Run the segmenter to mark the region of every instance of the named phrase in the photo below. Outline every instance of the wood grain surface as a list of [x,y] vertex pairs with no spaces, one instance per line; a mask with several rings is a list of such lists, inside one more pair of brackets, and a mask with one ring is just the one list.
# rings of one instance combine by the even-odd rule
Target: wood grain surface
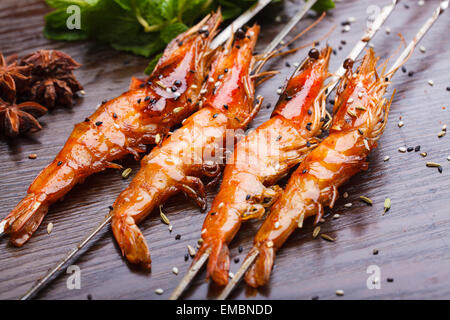
[[[413,77],[399,70],[389,91],[397,90],[386,129],[377,149],[370,155],[370,169],[354,177],[340,192],[348,192],[349,198],[340,200],[320,228],[338,240],[334,243],[312,238],[312,222],[308,220],[303,229],[295,232],[278,254],[270,283],[256,292],[247,291],[242,283],[232,296],[237,299],[310,299],[316,295],[321,299],[450,299],[450,160],[450,135],[438,138],[442,125],[449,124],[450,73],[450,12],[446,12],[420,44],[426,48],[425,52],[417,50],[406,64],[407,71],[413,71]],[[41,48],[64,50],[84,65],[75,72],[87,93],[72,109],[58,109],[41,118],[44,129],[38,133],[12,140],[0,137],[0,217],[5,217],[25,194],[28,186],[39,172],[51,161],[63,145],[75,124],[91,114],[102,100],[114,97],[127,89],[131,76],[141,76],[148,59],[119,52],[97,43],[87,42],[58,42],[45,39],[42,34],[43,15],[50,10],[41,0],[1,0],[0,5],[0,50],[5,54],[17,53],[22,55]],[[169,200],[163,209],[174,226],[171,234],[155,212],[140,225],[148,242],[153,261],[151,273],[146,273],[127,264],[121,255],[109,229],[105,229],[75,263],[81,270],[81,289],[69,290],[66,285],[69,275],[64,272],[35,297],[39,299],[125,299],[167,299],[191,263],[183,261],[187,244],[196,246],[204,216],[192,202],[180,195]],[[19,297],[89,231],[100,222],[117,196],[131,180],[123,180],[119,171],[109,170],[91,177],[83,184],[76,187],[60,202],[51,207],[41,226],[29,242],[21,248],[11,247],[6,236],[0,239],[0,299],[14,299]],[[336,51],[331,60],[330,71],[335,71],[366,26],[368,5],[384,6],[391,1],[348,0],[339,2],[321,24],[295,43],[303,45],[321,38],[334,26],[334,31],[326,40]],[[402,1],[372,42],[377,53],[383,60],[394,54],[400,45],[399,31],[408,42],[440,2],[429,0],[420,8],[415,1]],[[285,20],[299,8],[301,1],[284,1],[263,11],[256,19],[263,27],[258,47],[261,51],[282,27]],[[292,63],[303,60],[308,48],[293,55],[272,61],[267,68],[279,70],[279,74],[256,90],[273,106],[277,99],[276,89],[293,70]],[[239,265],[233,262],[235,257],[244,258],[261,221],[247,222],[230,246],[232,259],[231,271],[236,271]],[[215,298],[219,290],[206,282],[202,271],[184,297],[191,299]],[[381,289],[369,290],[366,285],[367,269],[372,264],[381,269]],[[263,108],[251,125],[253,129],[268,119],[272,109]],[[429,155],[424,159],[416,152],[399,153],[397,148],[417,145]],[[342,33],[342,24],[350,17],[356,18],[349,32]],[[383,202],[386,197],[392,198],[392,209],[383,217]],[[442,163],[443,172],[425,166],[426,160]],[[312,14],[299,23],[297,32],[315,20]],[[123,161],[125,166],[138,170],[138,164],[130,157]],[[374,202],[372,207],[358,200],[360,195],[371,197]],[[53,232],[48,236],[46,227],[51,221],[54,225]],[[209,190],[208,199],[210,203],[218,190]],[[337,288],[345,291],[343,298],[335,295]],[[178,276],[171,273],[174,266],[181,270]],[[34,161],[27,157],[34,152],[39,156]],[[157,288],[165,289],[161,296],[154,293]],[[401,129],[397,125],[400,117],[405,124]],[[350,209],[343,206],[348,202],[354,203]],[[237,253],[240,245],[245,249],[242,254]],[[339,219],[330,218],[335,213],[340,215]],[[384,156],[391,156],[389,161],[383,162]],[[427,83],[431,78],[434,82],[433,87]],[[177,234],[181,235],[181,240],[174,240]]]

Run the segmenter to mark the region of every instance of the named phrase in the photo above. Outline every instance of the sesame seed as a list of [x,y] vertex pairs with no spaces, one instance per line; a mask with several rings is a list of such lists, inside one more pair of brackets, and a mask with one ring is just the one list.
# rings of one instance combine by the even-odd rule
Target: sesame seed
[[155,293],[159,295],[162,295],[164,292],[165,291],[161,288],[159,288],[155,290]]
[[51,222],[49,223],[48,223],[47,228],[47,232],[49,235],[52,231],[53,229],[53,225],[54,226],[52,222]]
[[428,84],[431,86],[435,85],[434,84],[434,82],[431,78],[429,81],[428,79]]
[[390,157],[389,156],[385,156],[383,159],[383,161],[386,161],[384,162],[389,161]]
[[336,295],[339,296],[344,296],[344,290],[338,289],[340,290],[336,290]]
[[172,271],[175,275],[178,275],[179,271],[180,270],[176,267],[174,267],[173,266]]
[[400,127],[400,128],[404,126],[404,122],[403,121],[399,121],[398,123],[398,127]]
[[399,152],[404,153],[408,150],[404,147],[400,147],[398,150]]

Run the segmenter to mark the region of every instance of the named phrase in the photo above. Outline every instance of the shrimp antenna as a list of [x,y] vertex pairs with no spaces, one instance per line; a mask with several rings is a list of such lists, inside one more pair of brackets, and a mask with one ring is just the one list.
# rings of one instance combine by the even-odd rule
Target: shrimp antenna
[[[397,0],[393,0],[391,5],[384,7],[371,26],[368,27],[368,28],[349,54],[347,58],[354,61],[360,54],[366,46],[369,41],[371,40],[394,9],[398,1]],[[248,255],[239,269],[218,297],[218,300],[225,300],[233,290],[256,259],[259,253],[257,249],[253,248]],[[332,78],[327,85],[327,90],[325,90],[325,97],[327,97],[334,89],[342,76],[345,74],[346,70],[342,64],[334,74]]]
[[[410,57],[418,43],[437,20],[439,17],[448,7],[450,0],[443,0],[433,14],[419,30],[413,39],[403,51],[385,76],[390,80],[395,73]],[[258,255],[258,251],[255,247],[244,261],[240,268],[232,279],[224,289],[217,299],[221,300],[226,299],[252,264]],[[385,7],[372,26],[375,29],[376,25],[378,30],[381,25],[386,19],[389,14],[394,8],[397,2],[398,1],[394,1],[389,7]],[[352,51],[351,55],[356,52],[356,48],[359,48],[359,52],[355,57],[357,57],[364,47],[358,43]],[[369,28],[368,33],[372,33],[371,38],[377,30],[372,30]],[[332,90],[337,82],[330,87],[331,89],[328,93]],[[369,39],[363,39],[367,43]],[[345,72],[345,70],[341,70],[341,72]],[[392,97],[390,102],[392,101]]]
[[[286,25],[280,32],[269,44],[261,55],[263,58],[257,64],[253,69],[258,73],[262,66],[273,53],[275,49],[278,45],[281,42],[303,17],[307,12],[318,0],[311,0],[306,2],[303,6],[290,20]],[[189,285],[195,276],[208,259],[209,255],[209,251],[205,251],[191,266],[189,270],[175,289],[169,298],[169,300],[177,300]]]

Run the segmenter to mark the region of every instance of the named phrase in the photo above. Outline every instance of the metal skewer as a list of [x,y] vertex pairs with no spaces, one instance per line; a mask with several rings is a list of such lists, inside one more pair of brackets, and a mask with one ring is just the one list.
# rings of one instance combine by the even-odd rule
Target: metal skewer
[[[439,17],[449,6],[449,0],[443,0],[433,14],[419,30],[412,40],[402,52],[388,72],[388,78],[390,79],[398,69],[409,57],[418,43]],[[229,295],[258,256],[258,251],[256,250],[246,258],[233,278],[219,295],[218,300],[225,300]],[[330,87],[329,93],[334,88],[337,82]],[[391,12],[397,1],[393,1]],[[378,23],[378,29],[382,23]],[[362,52],[363,47],[359,48]],[[379,17],[383,15],[383,11]],[[355,47],[352,53],[354,53]]]
[[[29,299],[44,287],[53,277],[56,274],[63,268],[65,264],[73,258],[79,251],[85,247],[87,243],[105,227],[111,221],[112,216],[108,214],[100,223],[97,227],[96,227],[81,241],[55,266],[46,273],[44,277],[34,284],[32,288],[26,292],[26,294],[19,299],[21,300],[25,300]],[[214,39],[210,45],[211,48],[216,48],[227,40],[231,35],[233,30],[237,30],[251,19],[260,11],[272,1],[270,0],[260,0],[237,18],[225,29],[218,35]],[[4,220],[0,225],[0,236],[2,235],[6,222]],[[308,6],[312,6],[317,0],[308,0]],[[273,40],[271,44],[273,46]]]
[[[289,21],[276,37],[274,38],[264,50],[262,55],[264,59],[265,58],[272,53],[277,46],[292,29],[303,17],[308,11],[318,0],[308,0],[303,6]],[[190,268],[186,274],[178,285],[172,293],[168,300],[177,300],[189,285],[201,268],[206,262],[211,251],[207,250],[200,257]],[[261,61],[255,65],[254,70],[257,70],[261,63],[264,63]]]
[[[251,6],[248,10],[243,13],[237,18],[226,28],[218,35],[212,41],[210,46],[211,50],[216,48],[222,44],[237,30],[246,24],[250,20],[266,6],[273,0],[259,0],[258,2]],[[311,2],[316,2],[316,0]]]

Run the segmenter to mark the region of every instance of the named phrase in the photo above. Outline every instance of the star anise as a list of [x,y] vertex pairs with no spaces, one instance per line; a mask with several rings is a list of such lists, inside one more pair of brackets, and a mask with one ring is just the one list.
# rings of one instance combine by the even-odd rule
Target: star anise
[[31,67],[31,82],[30,99],[41,103],[50,109],[56,106],[71,106],[73,103],[73,97],[76,92],[83,89],[82,85],[78,82],[73,73],[73,70],[80,67],[80,64],[73,60],[70,56],[63,52],[55,50],[39,50],[25,57],[21,61],[21,65],[25,65]]
[[29,101],[18,104],[15,101],[11,102],[7,102],[0,98],[0,127],[5,134],[6,135],[12,137],[16,136],[20,133],[24,133],[29,131],[34,132],[43,129],[36,118],[41,116],[47,112],[46,108],[36,102]]
[[17,66],[17,56],[13,55],[9,56],[5,59],[5,58],[0,52],[0,97],[1,97],[9,101],[13,101],[16,95],[16,91],[20,91],[24,90],[27,85],[27,83],[30,78],[29,74],[30,70],[30,66]]

